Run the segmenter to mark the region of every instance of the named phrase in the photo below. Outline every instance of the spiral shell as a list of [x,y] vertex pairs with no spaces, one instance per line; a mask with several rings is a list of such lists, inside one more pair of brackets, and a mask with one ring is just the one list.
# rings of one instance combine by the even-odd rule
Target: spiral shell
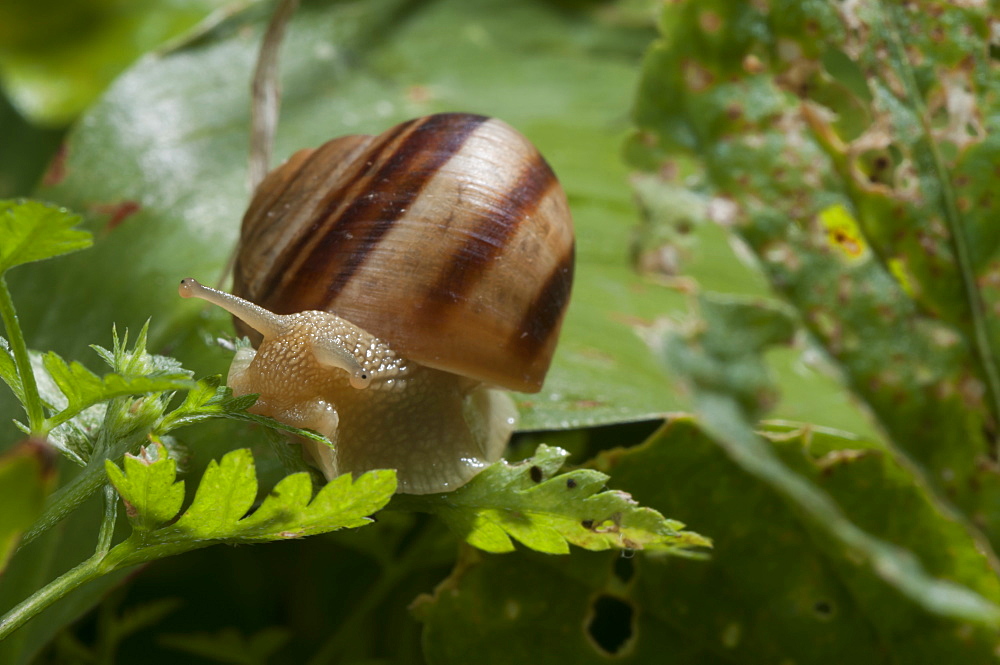
[[[299,151],[261,183],[244,218],[234,277],[234,293],[279,314],[313,310],[332,312],[388,342],[403,358],[489,384],[529,392],[539,390],[550,363],[571,291],[575,242],[566,196],[548,164],[529,141],[506,123],[479,115],[436,114],[402,123],[377,136],[356,135],[335,139],[315,149]],[[241,334],[254,335],[237,321]]]

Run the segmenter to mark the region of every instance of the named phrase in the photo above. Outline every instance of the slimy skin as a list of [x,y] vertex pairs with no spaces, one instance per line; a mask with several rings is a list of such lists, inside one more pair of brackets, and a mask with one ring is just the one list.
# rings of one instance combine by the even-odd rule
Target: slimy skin
[[251,411],[297,427],[315,430],[330,439],[332,447],[304,438],[304,449],[329,480],[345,472],[357,474],[376,468],[396,468],[399,492],[419,494],[453,491],[500,457],[516,422],[516,410],[508,394],[473,380],[401,359],[388,344],[349,322],[328,312],[310,311],[280,316],[229,294],[205,287],[192,279],[183,280],[178,290],[183,297],[197,297],[221,306],[264,335],[258,349],[243,348],[236,354],[227,380],[235,395],[260,394]]

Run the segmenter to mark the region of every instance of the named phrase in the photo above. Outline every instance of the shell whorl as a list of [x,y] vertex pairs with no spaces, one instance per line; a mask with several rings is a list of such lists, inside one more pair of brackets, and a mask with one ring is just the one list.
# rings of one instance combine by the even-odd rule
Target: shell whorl
[[377,136],[346,136],[329,142],[312,151],[299,151],[261,183],[244,218],[234,280],[234,293],[279,314],[315,309],[332,312],[388,342],[399,354],[422,364],[516,390],[538,391],[552,357],[571,289],[574,254],[572,223],[565,195],[549,165],[526,138],[501,121],[471,114],[438,114],[405,122]]

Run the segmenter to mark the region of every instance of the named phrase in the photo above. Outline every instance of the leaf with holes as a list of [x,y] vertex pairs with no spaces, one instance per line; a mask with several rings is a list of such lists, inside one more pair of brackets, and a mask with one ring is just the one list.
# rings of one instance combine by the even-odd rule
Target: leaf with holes
[[910,459],[942,499],[955,504],[970,522],[981,524],[995,551],[1000,545],[1000,467],[981,461],[997,457],[996,424],[1000,418],[1000,260],[995,167],[1000,150],[1000,62],[995,58],[988,3],[949,3],[923,0],[912,3],[780,3],[679,2],[665,6],[661,22],[662,37],[646,59],[635,114],[640,129],[628,148],[634,162],[661,174],[680,161],[689,169],[685,181],[711,196],[707,214],[753,253],[770,286],[795,309],[810,338],[818,342],[854,394],[871,411],[890,445]]
[[[762,355],[768,346],[789,342],[795,329],[786,311],[758,302],[704,295],[698,300],[700,318],[685,331],[668,333],[662,341],[662,357],[690,387],[694,397],[695,410],[704,431],[721,446],[734,461],[801,509],[817,530],[834,539],[853,552],[858,561],[865,561],[883,580],[927,610],[943,616],[994,626],[1000,625],[1000,604],[976,590],[930,575],[916,556],[910,551],[859,528],[829,495],[784,464],[768,441],[754,431],[763,404],[771,389]],[[974,541],[974,530],[971,525],[962,525],[968,539]],[[733,336],[732,330],[752,331],[747,335]],[[892,497],[874,493],[873,500],[886,500]]]
[[[424,625],[424,654],[429,663],[462,663],[474,657],[482,665],[516,662],[601,664],[614,654],[623,663],[659,663],[667,652],[674,664],[803,662],[834,665],[846,663],[989,662],[996,647],[996,630],[932,614],[889,587],[869,566],[859,566],[856,551],[822,534],[808,514],[778,493],[767,482],[747,472],[703,431],[695,417],[678,415],[641,444],[604,451],[593,464],[665,514],[676,515],[712,534],[717,545],[708,561],[612,552],[557,558],[523,550],[503,556],[488,556],[468,548],[449,578],[414,604],[413,610]],[[850,519],[916,554],[932,575],[976,589],[989,599],[1000,599],[1000,580],[967,531],[942,512],[908,468],[876,445],[843,432],[768,423],[764,436],[786,466],[834,496]],[[898,509],[887,512],[877,497],[892,496]],[[492,648],[502,634],[504,650]],[[551,639],[553,627],[560,628],[559,639]]]
[[608,475],[589,469],[580,469],[555,476],[569,455],[565,450],[542,444],[533,458],[512,465],[502,460],[483,471],[463,487],[447,495],[419,496],[400,496],[393,506],[438,514],[462,539],[489,553],[514,551],[513,538],[531,549],[552,554],[569,553],[569,543],[595,552],[612,548],[636,550],[647,549],[689,555],[697,548],[712,546],[709,540],[693,532],[683,530],[684,524],[667,519],[652,509],[639,506],[627,493],[615,490],[602,490],[608,480]]
[[126,377],[112,372],[101,377],[94,373],[78,362],[68,363],[53,352],[47,352],[44,357],[44,367],[68,400],[66,407],[46,420],[47,429],[54,428],[71,419],[84,410],[96,404],[120,397],[192,389],[196,384],[187,373],[169,373],[157,372],[151,375]]

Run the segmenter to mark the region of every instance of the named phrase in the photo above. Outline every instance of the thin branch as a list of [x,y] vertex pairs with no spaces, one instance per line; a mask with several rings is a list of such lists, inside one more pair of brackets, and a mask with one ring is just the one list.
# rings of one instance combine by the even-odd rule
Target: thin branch
[[38,390],[26,345],[20,326],[12,298],[4,277],[0,274],[0,319],[2,319],[10,347],[21,382],[24,399],[24,405],[28,418],[28,425],[31,432],[43,439],[46,433],[44,429],[44,414],[42,402]]
[[281,0],[267,28],[261,45],[252,83],[251,122],[251,144],[249,174],[250,192],[254,192],[269,170],[280,107],[280,79],[278,69],[280,47],[283,41],[286,27],[291,17],[298,8],[299,0]]
[[[252,81],[251,96],[251,128],[248,173],[248,187],[251,197],[269,171],[280,108],[280,78],[278,69],[280,49],[287,25],[298,6],[300,0],[280,0],[263,37]],[[239,247],[238,243],[230,252],[216,286],[222,289],[234,268]]]

